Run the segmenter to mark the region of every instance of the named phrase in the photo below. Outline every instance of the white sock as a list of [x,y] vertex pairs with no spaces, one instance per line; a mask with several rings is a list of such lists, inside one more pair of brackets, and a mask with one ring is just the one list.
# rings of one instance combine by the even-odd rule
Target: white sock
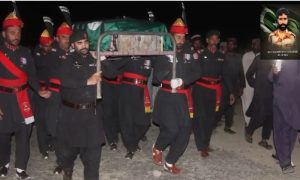
[[23,172],[24,170],[17,168],[16,167],[16,171],[19,173]]
[[4,166],[7,168],[9,168],[9,163]]
[[173,165],[174,164],[170,164],[166,162],[166,164],[168,167],[172,167]]

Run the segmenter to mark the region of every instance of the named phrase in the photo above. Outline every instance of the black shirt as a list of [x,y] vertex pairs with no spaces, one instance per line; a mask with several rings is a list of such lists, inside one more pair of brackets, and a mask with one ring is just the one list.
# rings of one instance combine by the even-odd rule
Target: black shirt
[[[67,55],[67,59],[63,61],[60,70],[61,78],[62,92],[61,90],[62,99],[74,103],[88,103],[92,102],[96,100],[96,85],[87,85],[87,81],[96,71],[96,59],[93,58],[91,54],[89,54],[84,58],[80,53],[74,52]],[[109,64],[107,60],[101,62],[102,68],[102,74],[109,78],[113,78],[116,76],[115,72],[111,72],[111,64]]]
[[[189,85],[199,78],[201,75],[201,71],[199,63],[199,58],[200,58],[197,53],[193,51],[190,44],[186,42],[183,46],[181,51],[176,53],[176,78],[181,78],[183,81],[184,85]],[[154,75],[153,80],[155,84],[156,84],[164,80],[171,80],[172,78],[172,73],[174,57],[170,56],[160,56],[155,59],[154,64]]]
[[203,77],[217,78],[221,78],[225,85],[228,89],[230,93],[233,93],[233,86],[230,79],[230,68],[225,67],[228,65],[225,63],[225,55],[218,51],[217,51],[214,53],[213,53],[206,48],[200,55],[200,64],[202,72]]
[[[0,47],[0,51],[6,55],[12,62],[14,64],[22,71],[26,73],[28,77],[28,81],[30,86],[36,91],[38,91],[39,86],[38,81],[36,77],[36,72],[30,50],[26,48],[21,46],[17,47],[17,49],[13,50],[7,47],[3,43]],[[15,79],[16,77],[11,73],[1,64],[0,65],[0,77],[6,79]]]

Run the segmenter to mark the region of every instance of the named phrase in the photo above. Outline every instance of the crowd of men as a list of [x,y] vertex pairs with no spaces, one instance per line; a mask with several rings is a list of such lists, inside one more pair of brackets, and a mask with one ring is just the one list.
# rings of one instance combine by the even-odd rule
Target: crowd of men
[[[117,149],[120,135],[127,150],[125,158],[132,159],[136,152],[140,150],[139,142],[147,140],[146,133],[152,122],[159,126],[159,134],[152,148],[152,161],[174,175],[181,173],[181,169],[175,165],[186,149],[192,131],[193,132],[197,149],[202,157],[206,159],[213,150],[209,145],[213,130],[217,127],[219,121],[224,117],[225,121],[224,132],[231,134],[235,134],[232,128],[236,99],[242,97],[243,110],[246,115],[245,137],[247,142],[252,143],[252,135],[258,127],[263,126],[262,140],[258,144],[267,149],[273,149],[268,140],[271,136],[274,109],[274,140],[277,152],[273,156],[278,159],[284,173],[293,172],[294,168],[291,159],[291,155],[299,126],[297,107],[299,99],[286,98],[284,94],[295,95],[299,85],[294,83],[299,77],[299,62],[295,60],[282,65],[280,69],[273,65],[273,61],[264,61],[260,59],[260,41],[256,38],[252,40],[252,50],[242,55],[237,52],[237,39],[233,37],[222,43],[222,49],[219,49],[220,33],[217,29],[209,31],[203,39],[200,35],[191,36],[190,42],[186,41],[187,27],[179,17],[169,29],[176,42],[176,58],[172,56],[151,56],[101,57],[102,72],[96,72],[96,62],[94,54],[89,52],[89,42],[87,33],[82,30],[73,30],[69,19],[58,27],[55,36],[49,18],[44,19],[46,28],[40,36],[39,44],[33,53],[20,44],[23,22],[15,10],[5,18],[2,25],[2,40],[0,49],[0,176],[6,177],[10,167],[11,137],[14,133],[16,141],[16,174],[18,178],[25,179],[29,177],[26,170],[30,152],[30,137],[33,121],[36,125],[39,149],[43,157],[47,160],[49,151],[55,151],[57,162],[54,173],[63,175],[63,180],[71,180],[76,157],[79,155],[84,166],[84,180],[98,180],[102,146],[106,141],[112,151]],[[153,106],[151,104],[151,96],[147,85],[149,80],[159,87]],[[96,85],[99,81],[103,83],[102,100],[96,100]],[[172,65],[175,60],[177,64],[177,78],[172,78]],[[169,146],[168,155],[163,159],[163,151]],[[148,78],[153,73],[152,79]]]

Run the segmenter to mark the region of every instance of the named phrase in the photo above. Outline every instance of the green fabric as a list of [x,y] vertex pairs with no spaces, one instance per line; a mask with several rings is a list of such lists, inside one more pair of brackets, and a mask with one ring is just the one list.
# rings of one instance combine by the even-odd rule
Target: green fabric
[[[90,43],[90,49],[92,50],[96,50],[97,48],[97,42],[99,37],[101,33],[108,32],[116,32],[114,31],[123,32],[168,32],[168,31],[165,25],[161,23],[155,22],[144,21],[133,19],[125,18],[127,19],[119,19],[103,21],[87,22],[75,23],[74,26],[75,31],[77,29],[86,30],[88,34]],[[111,40],[111,36],[109,35],[105,37],[104,37],[101,43],[101,50],[107,50],[109,47]],[[172,50],[172,42],[170,38],[168,37],[164,37],[164,51],[171,50]],[[94,25],[96,24],[101,24],[98,26]]]
[[[277,28],[276,24],[277,22],[276,14],[275,13],[278,8],[271,8],[265,7],[262,12],[260,17],[261,19],[261,27],[263,31],[269,33],[275,31]],[[294,13],[290,9],[290,13],[288,25],[288,29],[294,33],[297,34],[300,32],[300,25],[299,20],[300,18]]]

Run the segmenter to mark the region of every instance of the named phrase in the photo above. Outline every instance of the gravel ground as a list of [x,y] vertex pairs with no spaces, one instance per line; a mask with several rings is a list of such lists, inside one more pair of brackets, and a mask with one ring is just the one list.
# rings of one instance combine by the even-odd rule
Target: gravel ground
[[[143,180],[147,179],[152,180],[227,180],[300,180],[300,172],[299,168],[300,164],[299,153],[300,146],[297,142],[293,156],[293,160],[296,165],[296,172],[288,175],[283,175],[276,161],[271,158],[272,150],[266,150],[258,146],[261,130],[257,130],[254,135],[254,140],[253,144],[247,143],[244,139],[244,121],[241,115],[241,108],[239,104],[236,109],[235,122],[233,129],[237,131],[237,134],[231,135],[224,133],[223,126],[218,127],[213,136],[211,145],[214,150],[207,159],[202,159],[196,149],[193,135],[191,135],[189,146],[184,154],[180,159],[177,165],[183,169],[183,173],[177,176],[164,172],[162,167],[154,165],[151,160],[151,148],[154,141],[158,134],[158,128],[153,125],[147,133],[148,141],[140,144],[142,150],[136,154],[133,160],[128,160],[124,158],[126,152],[122,144],[119,142],[119,149],[113,152],[109,150],[109,146],[104,146],[103,149],[100,173],[101,180]],[[52,152],[48,160],[43,160],[38,151],[36,136],[36,130],[34,129],[31,141],[31,155],[27,172],[31,175],[33,179],[42,180],[59,180],[63,178],[59,175],[53,175],[52,171],[55,165],[55,158]],[[83,176],[83,167],[78,157],[75,164],[74,180],[81,180]],[[1,179],[8,180],[15,179],[15,171],[11,167],[8,177]],[[14,156],[12,156],[12,162],[14,162]],[[164,153],[166,155],[167,149]]]

